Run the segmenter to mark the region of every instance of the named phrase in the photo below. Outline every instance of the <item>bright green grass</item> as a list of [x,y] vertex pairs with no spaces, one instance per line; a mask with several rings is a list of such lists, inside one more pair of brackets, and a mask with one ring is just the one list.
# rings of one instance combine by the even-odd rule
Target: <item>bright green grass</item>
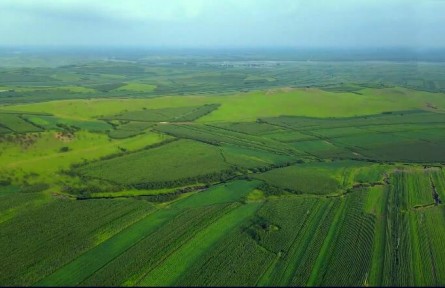
[[123,139],[133,137],[144,133],[143,131],[133,130],[124,130],[116,129],[118,130],[113,130],[108,133],[108,136],[113,139]]
[[237,122],[233,123],[229,122],[230,123],[221,123],[213,124],[217,127],[223,128],[228,130],[249,134],[258,135],[260,134],[276,132],[282,130],[284,130],[279,127],[275,126],[265,123],[249,122]]
[[226,102],[222,102],[223,105],[215,112],[199,120],[201,122],[221,121],[232,119],[231,121],[253,121],[259,117],[266,117],[284,115],[295,115],[321,117],[341,117],[371,114],[376,114],[387,111],[406,109],[423,108],[426,102],[430,101],[441,108],[445,107],[445,101],[443,97],[435,93],[422,92],[405,89],[401,89],[403,93],[402,95],[396,95],[384,89],[368,89],[358,98],[356,94],[350,93],[330,93],[315,89],[296,89],[286,93],[269,94],[266,92],[253,92],[243,96],[236,96]]
[[199,107],[193,107],[186,106],[188,107],[175,107],[156,109],[147,109],[132,111],[125,112],[114,115],[104,117],[104,119],[113,120],[138,121],[145,122],[157,122],[174,121],[175,119],[193,112]]
[[189,187],[201,187],[201,185],[188,185],[183,187],[167,188],[162,189],[142,190],[134,189],[115,192],[103,192],[93,193],[89,196],[92,198],[106,198],[125,197],[129,197],[147,195],[157,195],[173,193],[179,189]]
[[53,101],[41,103],[9,106],[4,108],[8,110],[33,111],[45,111],[54,115],[68,118],[85,119],[114,114],[127,110],[137,110],[143,107],[150,109],[219,103],[223,105],[217,110],[199,119],[198,122],[253,121],[261,117],[273,117],[283,115],[294,115],[318,117],[340,117],[376,114],[387,111],[395,111],[424,108],[427,102],[437,106],[441,109],[445,109],[445,99],[442,94],[416,91],[400,88],[402,94],[395,95],[391,90],[383,89],[365,89],[360,97],[352,93],[335,93],[314,89],[295,89],[288,91],[266,92],[262,91],[224,96],[174,96],[149,99],[105,99]]
[[54,87],[54,90],[66,90],[72,93],[87,93],[89,94],[98,92],[94,89],[80,86],[62,86],[60,87]]
[[118,91],[122,91],[141,92],[151,92],[155,90],[156,89],[156,85],[153,85],[141,83],[130,82],[114,90]]
[[228,203],[232,202],[239,201],[249,194],[261,182],[257,181],[251,181],[237,180],[227,183],[218,185],[211,188],[204,192],[200,192],[193,195],[181,201],[175,202],[172,206],[179,208],[189,208],[193,207],[210,205],[222,203]]
[[265,199],[265,195],[263,191],[256,189],[255,189],[249,193],[246,198],[246,199],[248,202],[253,201],[253,202],[258,201],[263,201]]
[[[69,168],[72,163],[80,163],[85,160],[90,160],[97,159],[106,155],[120,152],[119,147],[130,151],[143,148],[145,146],[157,143],[170,138],[156,133],[150,133],[123,140],[110,140],[106,135],[102,134],[91,133],[86,131],[80,131],[75,133],[73,140],[67,141],[56,139],[54,132],[48,132],[40,133],[33,144],[25,148],[12,142],[4,142],[0,143],[0,172],[15,177],[20,177],[27,173],[36,173],[50,183],[57,179],[54,174],[59,170]],[[60,148],[66,146],[70,148],[69,152],[59,153]]]
[[0,87],[0,90],[13,90],[16,92],[42,92],[46,91],[51,92],[58,91],[62,91],[73,93],[87,93],[89,94],[98,92],[94,89],[80,86],[67,85],[67,86],[45,86],[23,87]]

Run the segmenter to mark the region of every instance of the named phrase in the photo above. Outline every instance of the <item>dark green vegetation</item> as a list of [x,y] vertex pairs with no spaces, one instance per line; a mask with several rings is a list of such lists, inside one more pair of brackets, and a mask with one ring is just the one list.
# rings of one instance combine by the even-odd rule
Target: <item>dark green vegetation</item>
[[[241,51],[232,51],[223,54],[203,51],[189,51],[159,55],[153,52],[141,53],[137,51],[129,51],[115,59],[115,55],[98,55],[90,61],[74,56],[66,57],[64,53],[53,55],[26,54],[22,55],[29,67],[21,67],[15,54],[0,50],[0,61],[9,67],[0,67],[0,103],[32,102],[59,99],[110,97],[139,97],[172,95],[229,93],[278,87],[299,87],[316,86],[335,93],[351,92],[361,96],[361,89],[368,87],[375,88],[398,86],[432,92],[445,92],[444,72],[444,66],[436,64],[433,59],[426,57],[428,62],[380,62],[372,57],[357,57],[352,54],[345,55],[335,51],[330,53],[309,51],[280,51],[272,54],[248,53]],[[404,55],[397,51],[388,56],[383,55],[384,59],[393,60],[405,59],[410,60],[418,56]],[[333,61],[319,61],[328,58]],[[350,62],[350,60],[371,60]],[[443,60],[439,55],[438,60]]]
[[[0,110],[0,230],[0,286],[303,286],[445,286],[445,174],[445,95],[387,86],[396,85],[438,92],[443,91],[442,64],[422,64],[423,73],[413,72],[409,63],[376,63],[374,69],[363,69],[368,63],[323,63],[216,61],[207,58],[185,61],[167,59],[137,59],[132,62],[117,61],[83,63],[51,68],[0,68],[0,85],[11,87],[0,93],[0,103],[43,102],[20,105],[3,105]],[[233,95],[152,97],[166,94],[215,93],[264,88],[315,84],[321,89],[273,89]],[[122,95],[147,99],[116,99]],[[112,99],[81,100],[91,98],[116,97]],[[74,98],[66,101],[47,101],[61,98]]]

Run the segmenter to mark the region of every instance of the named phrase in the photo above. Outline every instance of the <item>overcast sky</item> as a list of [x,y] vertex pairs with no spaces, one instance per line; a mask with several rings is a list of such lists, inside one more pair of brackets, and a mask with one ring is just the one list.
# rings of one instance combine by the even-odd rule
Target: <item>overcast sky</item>
[[179,48],[198,47],[380,47],[386,46],[409,47],[445,47],[445,0],[0,0],[0,45],[47,45],[116,46],[175,47]]

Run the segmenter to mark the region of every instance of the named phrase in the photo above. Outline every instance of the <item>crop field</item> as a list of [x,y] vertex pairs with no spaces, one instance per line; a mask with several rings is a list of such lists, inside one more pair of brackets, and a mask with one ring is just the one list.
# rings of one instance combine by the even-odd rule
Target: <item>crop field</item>
[[55,116],[26,115],[24,118],[33,124],[46,130],[62,130],[67,127],[75,127],[79,129],[83,129],[92,132],[105,132],[113,128],[107,123],[102,121],[96,120],[88,120],[82,121],[70,119],[54,117]]
[[337,192],[340,188],[341,182],[331,176],[327,176],[325,171],[316,169],[308,169],[304,167],[300,167],[296,165],[288,167],[276,169],[258,175],[257,178],[263,180],[270,185],[299,194],[320,194]]
[[[93,163],[76,169],[77,173],[83,176],[102,179],[123,184],[133,185],[138,184],[142,185],[146,184],[150,186],[150,182],[173,182],[176,180],[193,181],[199,177],[204,178],[209,174],[221,172],[229,169],[230,165],[225,162],[218,148],[197,142],[188,140],[179,140],[159,147]],[[162,162],[162,166],[158,165]],[[188,178],[191,180],[183,180]]]
[[403,286],[445,286],[445,89],[444,64],[366,61],[311,61],[276,54],[273,61],[261,56],[200,55],[123,56],[88,60],[29,56],[33,64],[27,68],[0,53],[0,59],[11,66],[0,65],[0,242],[0,286]]
[[1,134],[12,133],[16,133],[37,132],[41,131],[43,130],[39,127],[29,122],[18,114],[2,113],[0,113],[0,126],[2,130]]
[[173,108],[153,109],[147,109],[145,108],[141,111],[131,111],[116,115],[107,117],[103,117],[104,120],[119,120],[130,121],[153,122],[183,122],[192,121],[211,112],[216,109],[217,109],[218,105],[210,104],[196,107],[177,107]]

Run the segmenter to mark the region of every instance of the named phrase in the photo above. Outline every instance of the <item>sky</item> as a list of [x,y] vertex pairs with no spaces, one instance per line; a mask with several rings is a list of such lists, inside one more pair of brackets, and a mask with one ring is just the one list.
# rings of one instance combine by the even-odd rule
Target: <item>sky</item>
[[0,46],[127,46],[189,48],[235,47],[260,47],[345,48],[407,47],[412,48],[445,48],[445,0],[0,0]]

